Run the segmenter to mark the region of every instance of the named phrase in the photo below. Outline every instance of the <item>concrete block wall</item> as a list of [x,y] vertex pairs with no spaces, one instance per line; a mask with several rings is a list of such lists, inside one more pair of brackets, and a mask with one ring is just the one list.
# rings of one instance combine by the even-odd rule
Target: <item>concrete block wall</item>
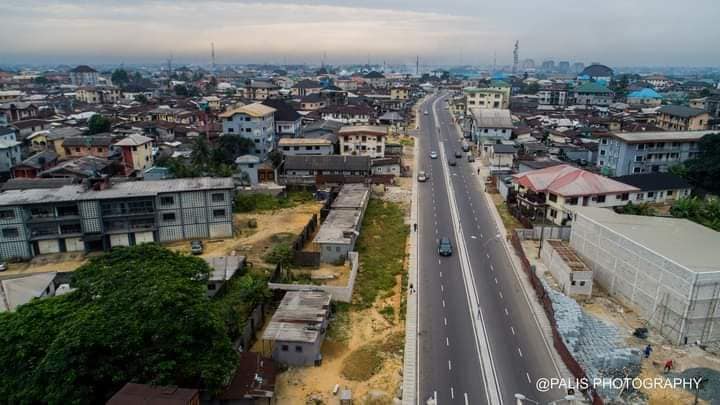
[[[708,336],[707,327],[700,327],[708,322],[714,323],[714,316],[709,319],[708,305],[712,304],[717,305],[717,300],[712,298],[715,284],[720,282],[720,273],[695,273],[673,262],[635,242],[579,215],[574,223],[570,240],[570,245],[586,262],[593,271],[596,282],[625,305],[635,310],[664,336],[674,343],[684,343],[685,339],[692,341],[702,338],[707,342]],[[720,328],[713,328],[715,338],[720,337]],[[700,276],[704,280],[702,284],[698,283]],[[720,307],[716,314],[720,319]],[[699,287],[699,285],[710,285],[710,287]]]

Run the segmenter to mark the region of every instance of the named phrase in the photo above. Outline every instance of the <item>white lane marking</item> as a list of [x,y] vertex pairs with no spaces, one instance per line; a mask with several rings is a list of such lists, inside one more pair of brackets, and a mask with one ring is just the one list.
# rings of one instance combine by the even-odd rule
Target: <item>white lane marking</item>
[[437,393],[438,392],[434,391],[434,396],[433,394],[434,399],[434,403],[437,404]]
[[440,278],[442,278],[442,271],[440,271],[439,274]]
[[510,328],[513,335],[514,335],[516,334],[514,329],[515,328],[511,326]]
[[520,348],[518,347],[517,349],[520,356],[521,357],[523,357],[523,354]]
[[465,393],[464,394],[465,405],[469,405],[468,395],[469,394]]
[[504,298],[502,293],[503,292],[499,291],[499,295],[502,300]]
[[444,325],[447,326],[447,320],[448,319],[444,318]]
[[507,308],[504,308],[504,311],[507,317],[509,314],[509,312]]
[[480,238],[483,238],[483,234],[481,232],[480,234]]
[[448,369],[451,370],[452,370],[452,367],[451,362],[452,361],[448,360]]
[[498,284],[498,282],[497,278],[494,278],[495,284]]
[[441,287],[440,285],[441,289],[441,292],[444,292],[444,287],[441,283]]
[[474,235],[471,235],[472,240],[473,239],[477,239],[478,238]]
[[450,347],[449,346],[449,339],[450,338],[446,337],[446,346]]
[[450,387],[451,391],[451,399],[454,399],[454,391],[453,387]]
[[443,308],[445,308],[445,302],[443,298],[442,303]]
[[492,264],[490,265],[491,271],[494,271],[494,268]]
[[531,379],[529,375],[530,374],[526,372],[526,376],[529,384],[530,382],[531,384]]

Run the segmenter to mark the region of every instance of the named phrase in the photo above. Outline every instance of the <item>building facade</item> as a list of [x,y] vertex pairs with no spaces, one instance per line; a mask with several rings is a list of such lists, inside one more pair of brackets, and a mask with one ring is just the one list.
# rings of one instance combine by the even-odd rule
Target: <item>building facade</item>
[[669,131],[699,131],[707,129],[710,119],[710,113],[702,109],[698,109],[679,105],[668,105],[661,107],[658,111],[658,115],[655,124],[659,127]]
[[467,87],[462,90],[466,98],[466,115],[470,114],[469,110],[473,108],[502,109],[508,109],[510,102],[510,94],[511,88],[508,86],[502,86],[498,85],[493,87]]
[[385,143],[387,135],[387,128],[379,126],[345,126],[340,129],[338,136],[340,143],[340,151],[342,155],[363,156],[368,156],[372,158],[384,157],[385,151]]
[[77,251],[95,251],[106,250],[114,246],[126,246],[149,242],[162,242],[201,238],[220,238],[232,236],[232,210],[234,185],[231,178],[193,178],[155,181],[121,182],[110,186],[106,179],[90,185],[68,185],[54,189],[33,189],[8,191],[0,194],[0,258],[28,258],[41,254]]
[[274,117],[275,109],[260,103],[254,103],[222,113],[220,117],[223,121],[223,135],[237,135],[252,140],[255,145],[255,149],[251,152],[262,160],[266,159],[268,153],[275,149],[277,140],[276,138]]

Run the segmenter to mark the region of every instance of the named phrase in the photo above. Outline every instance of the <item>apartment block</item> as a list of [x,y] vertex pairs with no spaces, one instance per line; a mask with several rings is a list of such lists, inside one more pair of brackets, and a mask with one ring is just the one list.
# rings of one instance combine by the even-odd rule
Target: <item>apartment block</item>
[[149,242],[162,242],[201,238],[219,238],[232,236],[232,209],[234,184],[232,178],[189,178],[169,180],[124,182],[111,185],[106,178],[79,185],[67,185],[59,188],[14,190],[0,193],[0,258],[29,258],[40,254],[75,251],[103,251],[115,246],[126,246]]

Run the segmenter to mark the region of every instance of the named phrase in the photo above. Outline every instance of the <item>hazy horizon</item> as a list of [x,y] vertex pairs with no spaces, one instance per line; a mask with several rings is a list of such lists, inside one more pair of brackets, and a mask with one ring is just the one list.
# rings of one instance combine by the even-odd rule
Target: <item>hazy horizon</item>
[[547,59],[602,63],[613,66],[662,66],[707,67],[720,65],[720,54],[707,46],[720,41],[720,25],[716,24],[720,6],[710,0],[693,0],[684,3],[693,13],[678,13],[674,3],[667,0],[609,0],[591,8],[570,0],[505,1],[499,2],[460,0],[403,2],[395,0],[346,0],[328,1],[277,0],[263,3],[241,0],[179,1],[103,0],[89,2],[82,0],[4,0],[0,6],[0,64],[79,64],[162,63],[171,53],[178,62],[202,64],[210,61],[210,43],[214,42],[217,62],[221,64],[252,63],[318,64],[325,53],[328,64],[367,63],[414,64],[416,55],[427,65],[489,65],[495,57],[499,66],[511,64],[514,41],[520,40],[520,60],[531,58],[538,64]]

